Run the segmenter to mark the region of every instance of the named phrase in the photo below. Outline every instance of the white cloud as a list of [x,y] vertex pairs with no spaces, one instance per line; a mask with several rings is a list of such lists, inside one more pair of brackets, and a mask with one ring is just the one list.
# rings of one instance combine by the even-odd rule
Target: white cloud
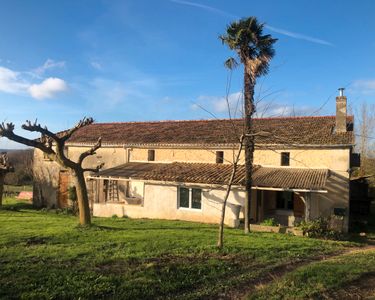
[[[220,118],[224,113],[224,117],[228,116],[228,103],[229,105],[231,116],[237,118],[242,117],[243,107],[243,92],[236,92],[228,95],[228,101],[227,101],[225,97],[211,96],[202,95],[198,97],[196,103],[191,104],[191,109],[196,110],[204,110],[209,113],[216,116],[217,113]],[[314,109],[309,106],[285,104],[267,100],[263,100],[257,104],[256,111],[254,116],[259,118],[266,117],[275,117],[300,116],[309,115]]]
[[95,61],[93,61],[89,64],[95,69],[98,70],[102,70],[102,66],[99,62]]
[[169,0],[172,2],[183,5],[195,7],[201,9],[214,13],[225,16],[231,18],[238,18],[238,17],[232,14],[228,13],[224,11],[211,6],[206,5],[189,1],[181,0]]
[[325,40],[313,37],[298,33],[289,31],[284,29],[279,28],[267,25],[264,26],[271,31],[290,37],[297,39],[303,40],[319,44],[329,46],[333,46],[333,44]]
[[[65,81],[61,79],[52,77],[45,79],[40,83],[34,83],[31,81],[35,81],[35,76],[30,77],[30,72],[18,72],[5,67],[0,67],[0,92],[19,95],[29,95],[34,98],[39,100],[42,99],[53,98],[57,94],[67,90],[67,85]],[[47,63],[47,69],[49,68]]]
[[259,118],[268,117],[283,117],[304,116],[312,115],[311,114],[316,108],[310,106],[302,105],[287,104],[283,103],[277,103],[273,101],[265,101],[257,104],[256,110],[255,117]]
[[229,105],[230,112],[233,117],[237,117],[241,115],[243,99],[243,95],[242,92],[234,92],[236,93],[229,94],[227,98],[223,96],[214,96],[202,95],[198,97],[196,102],[190,107],[195,110],[199,108],[202,109],[202,108],[213,114],[219,114],[228,113],[228,103]]
[[33,72],[37,75],[42,75],[48,70],[56,68],[64,68],[66,64],[66,62],[64,61],[55,61],[51,59],[47,59],[43,65],[33,70]]
[[[333,44],[325,40],[298,33],[290,31],[280,28],[267,25],[265,25],[266,28],[272,31],[286,36],[319,44],[329,46],[333,46]],[[172,2],[182,5],[189,6],[208,11],[208,12],[234,19],[239,19],[240,17],[229,13],[211,6],[205,5],[198,3],[190,1],[182,0],[169,0]]]
[[351,89],[352,90],[355,92],[366,95],[374,95],[375,93],[375,79],[360,79],[362,80],[357,80],[353,82]]
[[7,68],[3,67],[0,66],[0,91],[7,93],[16,94],[21,94],[26,92],[29,85],[26,81],[22,79],[21,73],[12,70]]
[[38,84],[32,84],[29,88],[29,92],[32,97],[39,100],[45,99],[52,98],[57,94],[66,91],[68,87],[65,81],[61,79],[52,77],[44,80],[42,83]]

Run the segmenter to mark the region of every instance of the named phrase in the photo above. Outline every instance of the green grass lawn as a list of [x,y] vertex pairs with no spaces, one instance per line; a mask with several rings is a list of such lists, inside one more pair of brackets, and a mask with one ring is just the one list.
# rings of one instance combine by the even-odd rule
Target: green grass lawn
[[190,222],[115,218],[93,218],[94,226],[85,229],[77,226],[78,221],[76,217],[49,212],[32,210],[29,206],[6,198],[4,207],[0,212],[0,298],[48,299],[63,298],[87,299],[108,298],[131,299],[153,299],[158,298],[193,299],[226,295],[240,289],[242,285],[269,273],[274,268],[340,251],[352,244],[345,242],[334,242],[270,233],[252,233],[246,236],[239,229],[225,229],[225,249],[221,251],[216,250],[217,226]]
[[[363,289],[372,288],[372,292],[375,292],[375,287],[367,286],[370,284],[365,281],[370,278],[375,279],[375,251],[358,252],[337,257],[326,261],[316,262],[299,268],[260,290],[257,294],[253,294],[249,299],[315,299],[320,298],[349,299],[356,287],[360,286],[361,280],[364,281],[362,285]],[[359,296],[351,299],[362,299]]]

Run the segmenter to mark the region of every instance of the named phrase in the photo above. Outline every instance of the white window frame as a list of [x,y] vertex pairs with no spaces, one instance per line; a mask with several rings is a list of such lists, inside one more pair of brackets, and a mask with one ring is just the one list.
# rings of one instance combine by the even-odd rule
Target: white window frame
[[[182,186],[178,186],[177,190],[178,206],[177,208],[183,210],[189,210],[198,211],[202,211],[202,192],[203,192],[202,188],[198,187],[192,187]],[[189,191],[189,207],[181,207],[180,204],[180,189],[183,188],[190,190]],[[192,190],[194,189],[199,189],[201,194],[201,207],[199,208],[193,208],[192,205]]]

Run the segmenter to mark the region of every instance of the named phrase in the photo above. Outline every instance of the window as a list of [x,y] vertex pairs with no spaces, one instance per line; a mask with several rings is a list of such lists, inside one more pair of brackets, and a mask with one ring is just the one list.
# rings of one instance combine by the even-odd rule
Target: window
[[293,192],[288,192],[282,191],[284,192],[277,192],[276,207],[276,209],[293,210],[294,206],[294,196]]
[[179,190],[179,207],[188,208],[190,207],[189,194],[189,189],[180,187]]
[[202,190],[197,188],[191,188],[179,187],[178,192],[179,190],[179,208],[200,209],[201,209],[201,194]]
[[281,166],[289,166],[290,164],[290,153],[288,152],[282,152],[281,155]]
[[148,149],[148,161],[154,161],[155,159],[155,150],[150,149],[149,151]]
[[216,151],[216,163],[223,163],[224,159],[224,152],[222,151]]

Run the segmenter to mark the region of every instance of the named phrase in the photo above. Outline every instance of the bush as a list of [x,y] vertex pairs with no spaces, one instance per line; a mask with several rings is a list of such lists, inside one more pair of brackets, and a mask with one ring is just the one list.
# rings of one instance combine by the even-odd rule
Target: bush
[[66,207],[68,208],[64,208],[56,209],[55,212],[57,214],[70,215],[74,215],[74,217],[77,213],[74,209],[73,207]]
[[69,200],[70,199],[72,201],[77,201],[77,197],[76,188],[75,186],[70,186],[68,189]]
[[266,219],[261,222],[260,225],[267,226],[279,226],[279,223],[273,218],[268,218],[270,219]]
[[78,215],[78,205],[77,200],[78,200],[77,196],[76,187],[74,186],[70,186],[68,189],[68,196],[69,198],[72,202],[72,204],[70,208],[71,210],[71,214],[76,215]]
[[321,217],[318,218],[313,220],[307,221],[301,221],[296,227],[301,229],[302,230],[304,235],[313,238],[337,239],[341,239],[341,233],[331,228],[331,218],[329,217],[327,218]]

